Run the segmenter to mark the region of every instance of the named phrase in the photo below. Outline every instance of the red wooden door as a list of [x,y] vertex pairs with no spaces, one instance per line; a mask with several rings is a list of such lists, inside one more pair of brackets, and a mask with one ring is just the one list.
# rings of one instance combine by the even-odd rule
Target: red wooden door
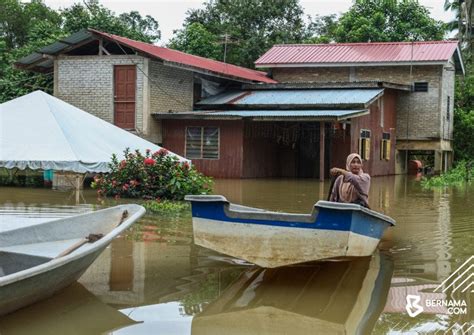
[[122,65],[118,66],[114,66],[114,124],[119,127],[126,129],[135,129],[135,109],[136,103],[135,99],[136,93],[136,67],[133,65]]

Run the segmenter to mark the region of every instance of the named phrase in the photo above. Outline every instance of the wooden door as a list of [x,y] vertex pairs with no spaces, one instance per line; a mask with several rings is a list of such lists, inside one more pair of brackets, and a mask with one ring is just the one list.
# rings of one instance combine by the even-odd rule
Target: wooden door
[[135,113],[136,99],[135,101],[136,93],[136,69],[135,65],[121,65],[117,66],[114,66],[114,124],[119,127],[126,129],[135,129]]

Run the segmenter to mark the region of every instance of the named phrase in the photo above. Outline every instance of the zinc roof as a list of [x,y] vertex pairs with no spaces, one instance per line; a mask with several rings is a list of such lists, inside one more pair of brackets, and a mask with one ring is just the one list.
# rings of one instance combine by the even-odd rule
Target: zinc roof
[[162,119],[213,119],[217,120],[230,119],[234,120],[241,119],[279,121],[293,121],[297,120],[304,121],[337,121],[360,116],[370,113],[367,109],[352,109],[350,110],[244,110],[234,111],[230,110],[222,111],[204,111],[184,113],[157,113],[153,114],[155,118]]
[[44,47],[37,51],[18,60],[15,64],[19,67],[41,72],[52,71],[53,64],[48,57],[43,55],[56,55],[70,50],[85,43],[90,40],[101,38],[121,44],[147,55],[152,58],[163,60],[165,64],[183,67],[190,70],[203,71],[211,75],[223,76],[235,80],[249,82],[276,83],[278,82],[266,76],[265,72],[250,69],[197,56],[171,49],[133,40],[119,36],[91,29],[79,31],[69,36]]
[[262,106],[271,106],[273,105],[299,107],[297,106],[329,106],[332,108],[335,106],[347,106],[351,105],[366,106],[383,94],[384,89],[337,89],[283,90],[257,90],[226,92],[203,100],[196,104],[202,106],[230,105],[239,107]]
[[449,60],[458,49],[458,45],[457,41],[429,41],[425,42],[388,42],[366,43],[343,43],[321,44],[297,44],[275,45],[258,59],[255,63],[257,67],[274,67],[279,65],[300,64],[311,64],[312,66],[334,64],[383,63],[435,62],[445,62]]

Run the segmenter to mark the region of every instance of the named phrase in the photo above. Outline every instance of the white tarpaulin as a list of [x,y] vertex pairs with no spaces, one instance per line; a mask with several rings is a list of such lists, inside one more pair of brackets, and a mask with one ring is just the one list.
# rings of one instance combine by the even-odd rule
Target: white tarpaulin
[[[137,149],[144,155],[147,148],[154,152],[162,148],[154,144],[130,133],[52,96],[40,91],[36,91],[0,105],[0,167],[26,169],[24,168],[49,170],[72,171],[81,173],[90,172],[105,172],[109,171],[108,163],[110,162],[112,154],[116,154],[120,161],[123,157],[123,152],[128,147],[132,153]],[[170,153],[175,156],[181,161],[188,161],[180,156]]]

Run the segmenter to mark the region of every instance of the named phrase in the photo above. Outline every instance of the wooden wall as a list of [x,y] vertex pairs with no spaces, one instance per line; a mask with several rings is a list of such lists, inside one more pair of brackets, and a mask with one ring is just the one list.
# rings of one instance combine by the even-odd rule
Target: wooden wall
[[[363,170],[372,176],[391,175],[395,174],[395,156],[396,134],[396,109],[395,109],[397,94],[395,90],[385,89],[383,100],[384,98],[383,108],[384,117],[383,128],[381,125],[381,114],[378,102],[374,102],[370,107],[370,114],[352,119],[351,126],[351,152],[358,152],[358,139],[360,136],[360,129],[366,129],[371,130],[371,141],[370,159],[363,162]],[[383,132],[390,133],[391,145],[390,160],[380,160],[380,149]]]
[[185,152],[185,129],[189,126],[212,126],[219,127],[220,131],[220,138],[219,159],[193,159],[192,162],[198,170],[208,176],[219,178],[243,178],[243,121],[193,120],[163,120],[163,146],[174,153],[184,156]]

